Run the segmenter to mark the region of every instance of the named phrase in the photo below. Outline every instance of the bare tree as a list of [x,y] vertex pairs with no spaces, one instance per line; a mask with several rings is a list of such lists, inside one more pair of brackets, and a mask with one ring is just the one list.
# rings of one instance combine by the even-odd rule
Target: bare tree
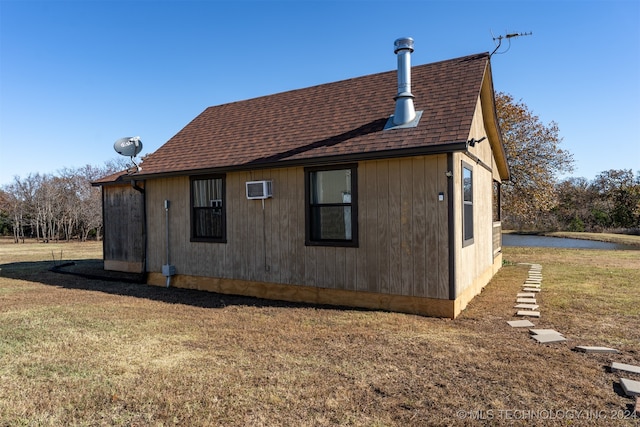
[[18,177],[14,177],[14,182],[6,187],[8,216],[10,218],[14,241],[15,243],[24,242],[25,236],[25,228],[32,225],[32,209],[35,189],[33,183],[32,174],[26,180],[22,180]]
[[100,166],[87,165],[77,169],[64,168],[55,175],[30,174],[25,180],[15,176],[13,183],[4,187],[0,192],[0,211],[3,221],[7,221],[13,229],[14,242],[24,241],[26,235],[46,242],[63,238],[69,240],[76,237],[84,241],[94,232],[99,240],[103,234],[101,188],[91,186],[91,182],[119,171],[126,171],[129,166],[125,158],[115,158]]
[[112,172],[106,168],[97,168],[90,165],[85,166],[77,171],[77,193],[79,197],[79,201],[78,222],[81,240],[86,241],[91,231],[95,230],[97,239],[101,239],[102,223],[102,210],[101,189],[96,187],[91,187],[91,182]]

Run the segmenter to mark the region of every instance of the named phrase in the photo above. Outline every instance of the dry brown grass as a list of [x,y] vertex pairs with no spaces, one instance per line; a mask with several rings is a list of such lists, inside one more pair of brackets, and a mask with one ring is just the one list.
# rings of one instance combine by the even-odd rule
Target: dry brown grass
[[[79,260],[76,269],[94,269],[102,247],[96,243],[80,245],[0,244],[0,372],[0,425],[149,425],[368,425],[480,425],[473,417],[482,416],[487,424],[568,425],[638,425],[638,419],[611,420],[631,409],[632,400],[622,395],[617,376],[605,368],[612,360],[640,365],[639,251],[583,251],[505,248],[507,264],[456,321],[392,313],[290,304],[177,289],[168,289],[127,283],[92,280],[50,272],[53,251],[57,261]],[[513,303],[529,268],[518,262],[534,262],[543,264],[542,319],[533,322],[540,328],[555,328],[571,339],[567,344],[539,345],[529,338],[526,330],[510,328],[505,322],[514,319]],[[589,355],[572,351],[574,345],[606,345],[620,349],[621,355]]]

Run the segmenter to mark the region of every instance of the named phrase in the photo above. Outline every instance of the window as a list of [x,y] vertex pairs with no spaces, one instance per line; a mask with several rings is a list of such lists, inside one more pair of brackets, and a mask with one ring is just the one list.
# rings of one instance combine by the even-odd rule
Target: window
[[493,181],[493,222],[501,222],[501,183],[497,181]]
[[343,165],[330,168],[305,168],[306,230],[306,245],[349,246],[358,247],[357,220],[357,165]]
[[470,166],[463,163],[462,174],[463,213],[463,246],[473,243],[474,232],[473,227],[474,224],[473,219],[473,172]]
[[225,199],[225,178],[221,175],[193,178],[191,178],[191,241],[199,241],[226,242]]

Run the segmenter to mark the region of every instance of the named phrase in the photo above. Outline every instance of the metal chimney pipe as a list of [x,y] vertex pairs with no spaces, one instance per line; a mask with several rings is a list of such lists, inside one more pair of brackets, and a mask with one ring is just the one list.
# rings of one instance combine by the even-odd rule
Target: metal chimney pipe
[[394,52],[397,56],[398,70],[398,92],[394,99],[396,101],[395,112],[393,118],[393,125],[402,125],[410,122],[416,118],[416,114],[413,102],[414,95],[411,92],[411,63],[410,58],[411,54],[414,50],[414,40],[410,37],[395,39],[394,46]]

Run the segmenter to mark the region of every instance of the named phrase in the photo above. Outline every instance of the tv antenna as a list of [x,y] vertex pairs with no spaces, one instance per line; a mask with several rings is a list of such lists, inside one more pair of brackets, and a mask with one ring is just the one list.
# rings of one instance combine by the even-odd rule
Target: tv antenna
[[[114,144],[114,148],[116,152],[121,155],[130,157],[131,161],[136,168],[135,172],[139,172],[142,168],[136,163],[135,158],[141,151],[143,146],[141,140],[139,136],[133,137],[124,137],[117,140]],[[133,174],[133,171],[127,171]]]
[[511,44],[511,39],[516,37],[533,35],[531,31],[527,33],[508,33],[504,35],[499,35],[498,37],[494,37],[492,32],[492,38],[495,44],[496,42],[496,47],[490,55],[490,57],[494,55],[498,50],[501,46],[503,40],[505,39],[509,41],[508,47],[503,51],[497,54],[503,54],[510,50]]

